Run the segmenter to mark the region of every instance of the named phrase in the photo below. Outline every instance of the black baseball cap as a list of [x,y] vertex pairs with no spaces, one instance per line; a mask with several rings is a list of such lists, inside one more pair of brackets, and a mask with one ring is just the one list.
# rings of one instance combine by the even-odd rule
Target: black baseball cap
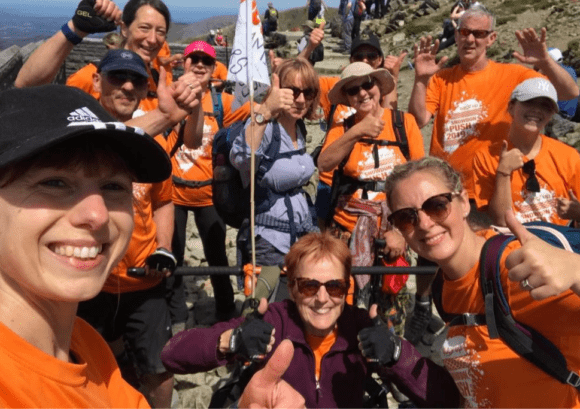
[[367,45],[371,46],[376,49],[379,53],[382,58],[383,54],[380,43],[378,37],[373,34],[362,33],[352,41],[351,50],[351,57],[353,56],[357,48],[363,45]]
[[135,174],[138,182],[149,183],[161,182],[171,176],[171,162],[166,152],[154,139],[139,128],[132,128],[117,121],[91,96],[76,88],[52,84],[21,89],[12,89],[0,92],[0,168],[17,163],[32,156],[40,153],[60,143],[79,137],[86,139],[93,137],[101,139],[107,138],[117,147],[116,151]]
[[124,49],[114,49],[107,52],[98,65],[98,72],[103,72],[123,70],[134,72],[146,78],[149,77],[145,64],[141,57],[139,55],[132,51]]

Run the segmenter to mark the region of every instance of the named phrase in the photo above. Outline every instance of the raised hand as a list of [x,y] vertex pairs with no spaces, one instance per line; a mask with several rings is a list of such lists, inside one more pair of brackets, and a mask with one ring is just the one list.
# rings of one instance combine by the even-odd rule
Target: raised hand
[[289,408],[305,408],[305,399],[295,389],[282,379],[282,377],[292,361],[294,350],[291,340],[284,340],[280,344],[264,368],[259,371],[253,376],[242,394],[238,403],[238,407],[243,408],[278,408],[282,409]]
[[103,32],[108,32],[114,30],[121,20],[122,12],[112,0],[82,0],[78,5],[72,20],[73,24],[77,30],[87,34]]
[[575,195],[572,189],[569,189],[568,192],[570,198],[561,197],[557,198],[557,204],[556,208],[559,217],[563,219],[576,220],[580,220],[580,202]]
[[439,45],[439,41],[438,39],[433,42],[431,35],[426,37],[421,37],[419,44],[415,44],[413,48],[415,71],[415,76],[418,78],[424,77],[425,78],[429,78],[443,68],[444,65],[448,59],[447,57],[442,57],[437,63],[436,56]]
[[270,61],[271,69],[272,72],[276,71],[277,67],[284,61],[284,59],[280,57],[277,57],[274,51],[275,50],[270,49],[269,52],[269,57]]
[[524,156],[519,149],[515,148],[508,150],[508,143],[505,139],[502,143],[502,149],[501,149],[499,162],[497,170],[498,173],[506,175],[507,174],[511,175],[512,172],[523,167],[524,163]]
[[392,365],[399,360],[401,352],[401,339],[393,333],[377,314],[377,305],[373,304],[369,311],[369,315],[375,325],[362,329],[358,335],[359,344],[358,345],[361,352],[368,362],[373,362],[383,366],[388,365]]
[[173,124],[176,124],[186,117],[196,107],[200,105],[202,94],[202,89],[196,77],[191,75],[187,72],[176,81],[171,84],[167,84],[167,77],[165,69],[162,65],[159,70],[160,78],[157,89],[157,94],[159,103],[158,106],[159,111]]
[[314,28],[310,33],[309,38],[309,42],[312,47],[312,48],[316,48],[322,41],[324,37],[324,32],[325,20],[324,22],[323,20],[318,28]]
[[267,107],[270,112],[272,117],[276,118],[282,112],[290,110],[294,102],[294,98],[292,89],[286,88],[280,88],[280,81],[278,75],[274,73],[272,76],[272,83],[270,91],[263,105]]
[[386,244],[384,250],[383,250],[385,255],[389,261],[396,259],[405,253],[406,247],[406,242],[404,238],[398,230],[394,229],[385,232],[384,236]]
[[546,27],[542,28],[539,37],[534,28],[529,28],[522,30],[517,30],[515,34],[518,41],[523,50],[523,54],[516,51],[512,55],[522,63],[533,65],[537,65],[542,62],[547,61],[551,58],[548,53],[548,49],[546,41]]
[[385,125],[385,122],[382,118],[383,109],[378,103],[375,109],[372,113],[367,115],[357,124],[355,126],[360,137],[367,137],[374,138],[378,137],[381,133]]
[[519,282],[523,290],[529,291],[532,298],[539,300],[559,294],[569,289],[580,295],[580,255],[557,248],[542,240],[526,229],[516,218],[510,209],[505,216],[507,226],[521,244],[520,248],[513,251],[506,258],[505,265],[508,270],[508,277],[513,281]]
[[395,79],[395,80],[399,77],[400,68],[405,58],[408,54],[407,50],[403,50],[398,56],[391,55],[387,55],[384,60],[383,67],[388,70]]

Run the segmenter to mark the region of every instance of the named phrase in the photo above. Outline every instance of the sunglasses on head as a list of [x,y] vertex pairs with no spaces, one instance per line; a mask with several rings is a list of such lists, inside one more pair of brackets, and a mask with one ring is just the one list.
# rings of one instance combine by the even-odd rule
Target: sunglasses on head
[[307,100],[312,100],[316,97],[317,93],[316,89],[310,88],[302,89],[297,87],[291,86],[287,86],[283,87],[292,90],[294,99],[295,99],[299,98],[300,94],[304,94],[304,98]]
[[359,93],[361,88],[366,91],[368,91],[373,88],[375,84],[375,80],[371,77],[369,77],[368,81],[365,82],[359,85],[350,87],[345,89],[345,93],[350,96],[354,96],[358,94]]
[[127,71],[110,71],[103,74],[112,85],[119,87],[126,83],[128,80],[132,83],[135,88],[143,88],[147,86],[148,82],[148,78],[133,72]]
[[325,287],[327,293],[332,297],[341,297],[347,294],[349,283],[344,279],[340,279],[330,280],[323,283],[319,282],[318,280],[306,278],[297,278],[293,280],[292,287],[296,282],[299,293],[305,296],[313,296],[317,294],[321,286]]
[[458,31],[462,37],[468,37],[472,33],[474,37],[478,39],[482,39],[486,37],[494,31],[490,30],[472,30],[465,28],[459,28]]
[[215,59],[207,55],[206,55],[193,54],[187,57],[191,59],[192,64],[195,65],[199,63],[201,61],[203,65],[208,66],[214,65],[215,63]]
[[421,208],[405,208],[397,210],[388,216],[387,220],[402,232],[408,232],[418,225],[419,221],[419,216],[418,211],[421,210],[431,218],[435,222],[440,223],[447,219],[451,211],[450,204],[453,198],[461,194],[458,192],[450,192],[433,196],[424,201]]
[[366,59],[369,61],[373,61],[379,58],[379,53],[375,51],[370,51],[372,52],[357,52],[353,54],[352,59],[357,62],[360,62]]
[[523,172],[528,175],[526,182],[526,189],[531,192],[540,192],[540,187],[539,182],[536,175],[535,161],[533,159],[523,164]]

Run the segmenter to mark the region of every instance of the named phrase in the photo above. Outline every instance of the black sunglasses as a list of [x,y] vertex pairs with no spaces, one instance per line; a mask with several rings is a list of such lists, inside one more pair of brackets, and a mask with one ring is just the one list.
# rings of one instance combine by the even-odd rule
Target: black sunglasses
[[193,65],[197,64],[201,61],[203,65],[208,66],[214,65],[215,63],[215,59],[207,55],[203,55],[193,54],[187,57],[190,58]]
[[352,59],[357,62],[360,62],[366,59],[369,61],[373,61],[379,58],[380,54],[379,53],[375,51],[370,51],[372,52],[358,52],[354,54],[353,53]]
[[318,280],[306,278],[297,278],[292,281],[291,286],[293,286],[296,282],[299,293],[305,296],[313,296],[317,294],[321,286],[324,286],[328,294],[332,297],[341,297],[347,294],[349,283],[344,279],[340,279],[330,280],[323,283],[319,282]]
[[292,90],[294,99],[295,99],[299,98],[300,94],[304,94],[304,98],[307,100],[312,100],[316,97],[317,93],[317,90],[312,88],[301,89],[297,87],[291,86],[286,86],[282,88],[286,88]]
[[450,192],[433,196],[424,201],[421,208],[406,208],[400,209],[394,212],[387,217],[388,221],[402,232],[408,232],[418,225],[419,221],[419,216],[418,211],[421,210],[431,218],[435,222],[440,223],[447,219],[451,211],[450,204],[454,197],[460,196],[460,192]]
[[368,91],[373,88],[375,84],[375,80],[371,77],[370,76],[368,81],[356,86],[353,86],[345,89],[345,93],[350,96],[354,96],[358,94],[359,93],[361,88],[366,91]]
[[526,189],[531,192],[540,192],[540,187],[539,182],[536,175],[535,161],[532,159],[523,164],[523,172],[528,175],[526,182]]
[[148,82],[148,78],[133,72],[127,71],[110,71],[102,73],[113,86],[120,87],[128,81],[132,83],[135,88],[143,88],[147,86]]
[[468,37],[472,33],[474,37],[478,39],[482,39],[486,37],[491,34],[494,30],[472,30],[465,28],[459,28],[458,31],[462,37]]

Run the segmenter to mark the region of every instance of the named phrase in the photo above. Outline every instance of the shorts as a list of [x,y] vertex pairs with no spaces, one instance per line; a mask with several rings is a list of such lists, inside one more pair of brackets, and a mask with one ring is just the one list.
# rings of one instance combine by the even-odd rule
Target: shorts
[[316,211],[316,215],[318,219],[326,220],[328,214],[330,210],[331,186],[325,183],[320,181],[318,184],[315,205]]
[[168,306],[165,299],[165,280],[156,286],[146,290],[116,294],[101,292],[93,299],[80,303],[77,315],[87,321],[104,337],[107,342],[112,342],[122,337],[128,354],[132,358],[135,365],[140,374],[158,374],[167,372],[160,358],[160,354],[164,346],[171,337],[171,324]]

